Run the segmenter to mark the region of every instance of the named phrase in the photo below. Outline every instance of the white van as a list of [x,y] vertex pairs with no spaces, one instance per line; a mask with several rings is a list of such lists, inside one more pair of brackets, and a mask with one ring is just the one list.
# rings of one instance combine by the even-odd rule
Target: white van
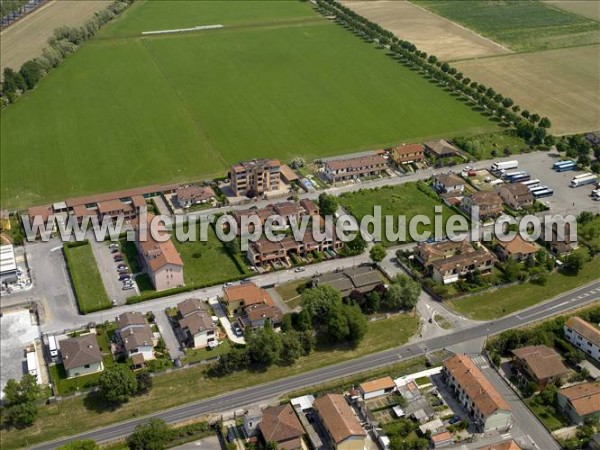
[[55,336],[49,334],[48,339],[48,347],[51,358],[55,358],[58,357],[58,350],[56,341]]

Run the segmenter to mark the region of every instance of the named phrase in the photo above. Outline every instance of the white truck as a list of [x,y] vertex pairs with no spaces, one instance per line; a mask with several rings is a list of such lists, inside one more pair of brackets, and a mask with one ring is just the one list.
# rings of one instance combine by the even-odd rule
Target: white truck
[[519,164],[520,163],[516,160],[510,160],[512,161],[497,162],[493,163],[491,167],[491,171],[494,172],[500,172],[508,170],[517,169]]
[[570,184],[570,187],[575,188],[586,185],[591,184],[593,184],[597,182],[597,176],[594,174],[589,173],[591,174],[586,174],[573,178],[573,179]]

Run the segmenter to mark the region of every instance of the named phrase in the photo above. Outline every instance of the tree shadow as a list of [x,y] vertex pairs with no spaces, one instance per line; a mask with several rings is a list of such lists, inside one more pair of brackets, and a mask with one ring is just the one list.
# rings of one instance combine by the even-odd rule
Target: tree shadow
[[104,413],[113,412],[120,406],[117,404],[113,404],[109,403],[103,398],[99,392],[90,392],[84,397],[83,402],[85,408],[96,413]]

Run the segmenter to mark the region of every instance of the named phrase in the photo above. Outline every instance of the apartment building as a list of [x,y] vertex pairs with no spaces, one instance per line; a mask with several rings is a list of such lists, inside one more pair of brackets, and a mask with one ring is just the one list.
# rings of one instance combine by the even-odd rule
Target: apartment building
[[595,360],[600,362],[600,329],[596,326],[578,317],[571,317],[564,323],[564,328],[565,338],[572,344],[580,349]]
[[263,195],[264,193],[280,189],[281,173],[281,165],[280,161],[273,159],[254,159],[256,160],[240,162],[232,166],[230,170],[231,188],[235,196],[243,196],[254,197]]
[[387,161],[381,154],[374,154],[372,155],[360,156],[356,157],[341,159],[330,160],[325,162],[323,167],[325,176],[330,182],[334,183],[342,181],[354,179],[365,176],[376,176],[387,169]]
[[423,144],[409,144],[405,145],[402,145],[394,148],[391,153],[391,157],[395,164],[399,166],[415,162],[420,162],[425,159],[424,148]]

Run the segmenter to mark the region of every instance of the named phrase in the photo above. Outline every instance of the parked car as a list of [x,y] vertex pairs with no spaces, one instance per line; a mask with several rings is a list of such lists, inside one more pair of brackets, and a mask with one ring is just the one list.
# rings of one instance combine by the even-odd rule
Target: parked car
[[112,247],[114,248],[110,248],[110,252],[112,253],[116,253],[119,252],[119,248],[117,247]]
[[109,248],[112,249],[116,249],[114,248],[118,249],[119,248],[119,244],[115,243],[111,243],[110,245],[109,243]]
[[239,325],[235,324],[232,327],[233,331],[236,336],[241,337],[243,336],[243,332]]
[[303,267],[299,267],[295,269],[294,268],[294,272],[299,273],[299,272],[303,272],[307,269]]
[[113,259],[116,260],[119,258],[122,259],[123,257],[124,256],[120,253],[115,253],[117,254],[113,255]]
[[131,283],[131,285],[124,285],[122,288],[122,290],[127,290],[134,289],[134,287]]
[[453,424],[457,423],[461,421],[461,417],[458,415],[454,415],[454,417],[453,417],[449,420],[449,424]]
[[127,273],[123,273],[119,275],[118,280],[122,281],[127,280],[131,280],[131,274]]

